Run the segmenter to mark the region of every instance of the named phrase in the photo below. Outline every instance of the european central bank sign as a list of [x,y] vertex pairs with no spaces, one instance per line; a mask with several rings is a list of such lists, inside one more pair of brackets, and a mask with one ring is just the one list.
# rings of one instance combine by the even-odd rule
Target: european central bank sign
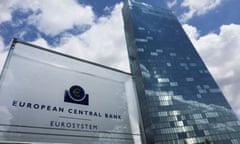
[[76,143],[91,144],[100,143],[129,144],[140,142],[139,118],[137,109],[136,98],[131,75],[117,70],[66,55],[46,49],[15,40],[12,45],[0,78],[0,142],[25,142],[58,143]]

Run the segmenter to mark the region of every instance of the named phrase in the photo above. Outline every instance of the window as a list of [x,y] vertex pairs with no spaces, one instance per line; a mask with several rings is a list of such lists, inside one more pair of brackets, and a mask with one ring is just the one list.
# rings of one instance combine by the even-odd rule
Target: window
[[165,112],[158,112],[158,115],[161,116],[168,116],[168,114],[165,110]]
[[135,42],[148,42],[148,40],[147,39],[139,38],[134,39],[137,41]]
[[208,85],[204,85],[203,86],[205,89],[209,89],[211,87]]
[[138,30],[144,30],[146,29],[142,27],[138,27]]
[[159,78],[157,79],[159,83],[168,82],[169,82],[171,81],[167,78]]
[[208,90],[212,93],[220,93],[222,91],[218,88],[214,88],[216,89],[210,89]]
[[173,105],[172,101],[160,101],[159,105],[160,104],[162,106],[166,106]]
[[185,63],[180,63],[180,66],[184,67],[188,65]]
[[197,85],[196,88],[198,89],[202,89],[200,85]]
[[157,98],[161,101],[165,101],[163,100],[167,101],[165,100],[171,100],[172,99],[171,96],[161,96]]
[[209,112],[205,113],[206,117],[210,118],[211,117],[218,117],[219,116],[217,112]]
[[190,77],[189,77],[185,79],[187,80],[186,81],[190,82],[194,81],[194,78]]
[[175,121],[175,125],[178,127],[180,127],[184,126],[183,121],[178,121],[176,123]]
[[201,94],[197,94],[197,98],[202,98],[202,95]]
[[197,64],[195,63],[190,63],[189,65],[193,67],[197,66]]
[[176,82],[170,82],[170,86],[178,86],[178,83]]
[[142,48],[137,48],[137,51],[140,52],[144,52],[144,49]]
[[196,119],[201,119],[202,117],[202,115],[200,114],[193,114],[193,118]]
[[170,53],[169,55],[173,57],[174,56],[176,56],[176,53]]
[[153,37],[149,36],[145,37],[149,40],[153,40]]
[[150,55],[153,56],[158,56],[158,53],[156,52],[151,52]]
[[173,111],[169,111],[169,115],[174,116],[182,114],[179,112],[181,111],[174,110]]
[[197,91],[201,94],[206,94],[208,92],[204,89],[200,89]]
[[156,49],[156,52],[161,53],[164,51],[161,49]]
[[165,64],[169,67],[171,67],[172,66],[170,62],[168,62]]
[[198,119],[194,121],[196,122],[194,123],[199,124],[208,124],[209,123],[207,119]]

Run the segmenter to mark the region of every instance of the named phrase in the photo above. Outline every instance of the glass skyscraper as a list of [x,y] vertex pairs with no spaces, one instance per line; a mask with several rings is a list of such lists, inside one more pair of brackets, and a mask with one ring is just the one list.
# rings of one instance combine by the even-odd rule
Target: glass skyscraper
[[130,1],[126,1],[123,8],[123,13],[125,32],[130,62],[131,71],[133,75],[136,86],[142,119],[143,130],[145,135],[144,141],[148,144],[180,144],[187,143],[191,144],[196,143],[200,144],[208,140],[215,144],[240,144],[240,123],[231,108],[224,96],[195,49],[175,16],[168,10],[160,8],[155,8],[146,4]]

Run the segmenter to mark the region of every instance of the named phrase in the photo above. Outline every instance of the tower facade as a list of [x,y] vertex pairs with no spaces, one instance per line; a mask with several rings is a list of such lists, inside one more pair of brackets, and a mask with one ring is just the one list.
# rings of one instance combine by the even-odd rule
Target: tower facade
[[185,142],[190,144],[195,143],[202,143],[207,140],[214,143],[221,144],[240,144],[240,123],[231,108],[224,96],[203,62],[175,16],[168,10],[154,7],[136,2],[127,1],[124,5],[123,10],[124,26],[130,62],[131,71],[134,77],[143,124],[143,130],[145,134],[145,139],[147,144],[181,144]]

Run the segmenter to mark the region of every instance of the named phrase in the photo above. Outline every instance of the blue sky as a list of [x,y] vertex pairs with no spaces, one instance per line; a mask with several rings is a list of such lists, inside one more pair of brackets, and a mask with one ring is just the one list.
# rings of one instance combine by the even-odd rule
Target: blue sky
[[[128,60],[123,28],[123,23],[121,13],[121,9],[123,4],[122,0],[27,0],[0,0],[0,71],[4,62],[9,46],[11,39],[14,37],[27,42],[35,44],[71,55],[106,65],[126,71],[129,71]],[[178,18],[196,48],[220,86],[234,110],[240,118],[240,76],[240,55],[240,18],[239,9],[240,1],[238,0],[153,0],[138,0],[157,7],[161,7],[171,9]]]

